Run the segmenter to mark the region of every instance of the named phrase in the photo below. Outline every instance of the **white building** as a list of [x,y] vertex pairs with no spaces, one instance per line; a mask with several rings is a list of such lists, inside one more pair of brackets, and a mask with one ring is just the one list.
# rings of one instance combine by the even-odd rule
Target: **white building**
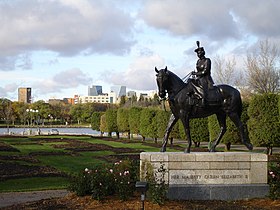
[[79,96],[79,103],[109,103],[113,104],[116,103],[117,100],[116,93],[112,92],[108,94],[104,94],[95,96]]

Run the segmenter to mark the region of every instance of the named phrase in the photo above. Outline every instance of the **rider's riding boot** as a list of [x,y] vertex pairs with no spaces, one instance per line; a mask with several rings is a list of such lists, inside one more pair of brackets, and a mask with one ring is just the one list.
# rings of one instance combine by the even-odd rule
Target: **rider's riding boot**
[[201,100],[201,107],[205,107],[206,105],[206,101],[203,97]]

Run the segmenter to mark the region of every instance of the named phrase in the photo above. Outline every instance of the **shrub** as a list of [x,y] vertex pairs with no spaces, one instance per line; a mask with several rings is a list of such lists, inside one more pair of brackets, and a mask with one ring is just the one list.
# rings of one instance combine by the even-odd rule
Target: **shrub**
[[156,203],[160,205],[163,205],[167,197],[167,193],[168,187],[166,183],[165,182],[166,169],[164,166],[164,164],[161,164],[159,168],[156,170],[155,171],[151,164],[146,163],[146,174],[145,178],[146,180],[149,184],[148,195],[154,203]]
[[90,182],[91,178],[91,175],[85,172],[84,172],[77,175],[73,176],[70,177],[70,182],[69,189],[70,191],[74,191],[78,196],[83,196],[91,194],[91,186]]
[[119,161],[121,162],[116,162],[115,165],[113,173],[114,173],[115,189],[117,194],[121,200],[127,200],[133,193],[135,188],[134,187],[136,179],[134,176],[135,175],[132,170],[132,168],[129,161]]
[[107,196],[117,194],[121,200],[127,200],[133,193],[135,189],[134,185],[138,177],[139,169],[138,164],[133,161],[126,160],[124,161],[120,161],[115,163],[114,165],[110,164],[98,166],[92,169],[86,169],[81,173],[77,175],[72,176],[70,183],[69,190],[75,192],[79,196],[92,195],[92,198],[99,200],[103,200]]
[[270,198],[274,200],[280,198],[280,162],[276,163],[273,162],[269,164],[268,181],[270,187],[269,196]]
[[279,117],[278,104],[279,96],[276,94],[263,94],[261,95],[255,95],[252,99],[249,106],[248,111],[249,118],[248,123],[249,136],[253,144],[257,146],[263,146],[267,147],[268,153],[272,155],[272,147],[280,145],[280,124]]

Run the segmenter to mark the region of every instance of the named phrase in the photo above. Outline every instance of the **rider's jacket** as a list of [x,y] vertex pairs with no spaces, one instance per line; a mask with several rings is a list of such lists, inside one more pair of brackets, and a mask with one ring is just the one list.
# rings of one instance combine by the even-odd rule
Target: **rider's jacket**
[[206,91],[211,88],[212,88],[214,83],[212,78],[211,75],[211,60],[208,58],[204,58],[206,57],[199,59],[198,60],[196,64],[197,73],[196,71],[195,75],[197,76],[197,80],[198,79],[200,84],[203,88]]

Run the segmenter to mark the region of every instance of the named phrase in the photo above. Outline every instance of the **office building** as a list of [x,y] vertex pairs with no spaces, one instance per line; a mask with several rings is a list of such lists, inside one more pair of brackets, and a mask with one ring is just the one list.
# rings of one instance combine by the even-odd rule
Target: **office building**
[[102,86],[96,85],[92,85],[92,87],[89,86],[88,89],[88,96],[95,96],[102,95]]
[[30,103],[29,104],[32,102],[31,93],[31,88],[27,88],[21,87],[22,88],[18,88],[18,102]]
[[122,96],[126,96],[126,86],[116,85],[111,87],[111,92],[117,93],[116,94],[117,98],[121,97]]

